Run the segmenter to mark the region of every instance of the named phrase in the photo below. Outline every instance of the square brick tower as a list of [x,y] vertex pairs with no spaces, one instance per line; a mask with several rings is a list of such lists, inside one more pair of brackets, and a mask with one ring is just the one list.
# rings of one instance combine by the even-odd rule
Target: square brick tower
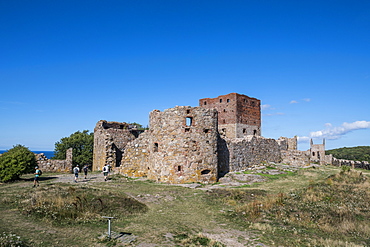
[[253,98],[249,97],[245,95],[234,93],[230,93],[230,94],[218,96],[217,98],[204,98],[199,100],[199,106],[206,108],[215,108],[218,112],[218,130],[220,134],[225,136],[229,138],[241,138],[248,135],[252,135],[261,136],[261,115],[260,100]]

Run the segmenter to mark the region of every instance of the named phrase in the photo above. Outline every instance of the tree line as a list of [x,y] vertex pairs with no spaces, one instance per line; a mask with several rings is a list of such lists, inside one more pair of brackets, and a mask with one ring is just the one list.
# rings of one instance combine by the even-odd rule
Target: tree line
[[358,146],[356,147],[346,147],[335,149],[325,151],[327,155],[328,154],[332,154],[334,158],[341,159],[359,161],[366,161],[370,162],[370,146]]

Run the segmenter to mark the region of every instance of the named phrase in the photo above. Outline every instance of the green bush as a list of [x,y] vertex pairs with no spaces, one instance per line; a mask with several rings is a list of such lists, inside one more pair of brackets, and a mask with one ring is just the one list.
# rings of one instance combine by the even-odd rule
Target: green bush
[[34,168],[37,164],[36,158],[34,153],[33,153],[26,147],[18,144],[11,149],[4,153],[0,157],[0,181],[5,182],[13,181],[19,179],[22,174],[30,173],[34,171]]

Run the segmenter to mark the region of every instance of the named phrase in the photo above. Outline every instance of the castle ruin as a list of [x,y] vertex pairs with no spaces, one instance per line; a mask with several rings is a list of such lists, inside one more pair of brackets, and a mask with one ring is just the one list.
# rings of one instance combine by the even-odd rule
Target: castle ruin
[[313,161],[326,162],[331,162],[330,157],[325,156],[325,144],[315,146],[311,141],[311,149],[307,151],[297,151],[297,137],[289,138],[281,137],[277,140],[261,136],[261,113],[260,100],[236,93],[231,93],[214,98],[207,98],[199,99],[199,107],[179,106],[162,111],[154,110],[149,114],[149,130],[138,130],[136,126],[123,122],[109,122],[105,120],[99,120],[94,130],[94,143],[93,170],[101,171],[104,165],[108,164],[116,171],[123,175],[131,177],[145,177],[156,181],[175,184],[199,182],[204,183],[213,183],[229,172],[243,171],[254,165],[272,162],[276,163],[280,162],[304,166]]

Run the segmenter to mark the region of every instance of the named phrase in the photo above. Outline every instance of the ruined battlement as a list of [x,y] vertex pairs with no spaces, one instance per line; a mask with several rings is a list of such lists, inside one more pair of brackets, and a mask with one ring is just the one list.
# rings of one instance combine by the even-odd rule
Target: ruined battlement
[[196,182],[207,183],[213,183],[230,171],[242,171],[264,162],[281,162],[283,158],[282,153],[289,150],[297,150],[297,138],[281,138],[277,140],[261,137],[261,123],[260,100],[236,93],[232,93],[214,98],[204,98],[199,101],[200,107],[178,106],[163,111],[153,110],[149,115],[149,129],[143,133],[126,123],[115,122],[99,121],[94,130],[94,159],[93,170],[101,170],[105,164],[110,165],[121,174],[131,177],[146,177],[155,181],[175,184]]
[[105,164],[108,164],[112,167],[119,167],[121,163],[122,154],[124,151],[127,144],[133,140],[137,138],[142,131],[137,130],[136,126],[123,122],[111,122],[104,120],[100,120],[96,125],[94,129],[94,143],[93,166],[93,170],[102,170]]

